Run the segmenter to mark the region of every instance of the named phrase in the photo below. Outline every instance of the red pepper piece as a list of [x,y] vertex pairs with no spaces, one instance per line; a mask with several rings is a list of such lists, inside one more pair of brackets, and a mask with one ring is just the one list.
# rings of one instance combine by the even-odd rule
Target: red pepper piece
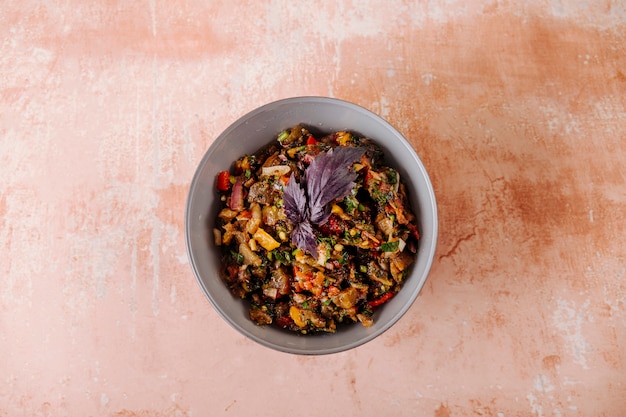
[[319,142],[311,135],[309,135],[306,142],[306,145],[315,145]]
[[292,319],[288,316],[281,316],[276,319],[276,323],[279,327],[284,328],[288,328],[295,324],[294,323]]
[[385,303],[391,299],[395,294],[395,292],[387,292],[381,296],[369,302],[368,305],[370,308],[374,308],[379,306]]
[[334,214],[331,214],[327,222],[319,226],[319,230],[326,236],[331,235],[341,235],[345,229],[345,225],[343,221],[339,217]]
[[230,187],[231,186],[230,179],[230,175],[229,171],[223,171],[218,174],[217,178],[217,182],[216,186],[219,191],[227,191]]
[[417,240],[421,239],[420,238],[420,235],[416,225],[412,223],[409,223],[407,226],[412,236]]

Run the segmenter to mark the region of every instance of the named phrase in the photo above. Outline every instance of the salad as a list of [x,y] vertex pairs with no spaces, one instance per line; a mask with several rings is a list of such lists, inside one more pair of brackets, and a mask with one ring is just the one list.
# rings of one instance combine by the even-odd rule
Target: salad
[[250,319],[258,325],[271,325],[304,334],[335,331],[343,325],[358,322],[367,327],[373,325],[373,313],[398,292],[416,255],[419,238],[416,219],[409,204],[405,186],[398,171],[384,164],[382,149],[373,141],[347,131],[340,131],[321,137],[314,136],[304,126],[298,125],[280,133],[271,143],[253,154],[243,156],[234,162],[230,170],[220,172],[216,179],[216,191],[220,196],[221,207],[213,231],[215,245],[220,248],[222,262],[221,277],[234,295],[248,301]]

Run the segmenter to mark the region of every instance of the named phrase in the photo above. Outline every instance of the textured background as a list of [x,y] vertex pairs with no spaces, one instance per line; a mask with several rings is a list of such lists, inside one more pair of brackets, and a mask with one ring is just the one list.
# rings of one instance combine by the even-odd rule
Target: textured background
[[[626,6],[620,1],[355,1],[140,1],[3,1],[0,13],[0,416],[254,416],[325,415],[385,416],[618,416],[626,410],[626,56]],[[184,251],[183,218],[186,192],[197,163],[216,136],[239,116],[271,100],[298,95],[325,95],[353,101],[385,117],[409,138],[430,172],[439,203],[440,241],[431,276],[418,300],[396,326],[375,341],[351,351],[323,357],[301,357],[273,352],[241,337],[217,315],[196,285]]]

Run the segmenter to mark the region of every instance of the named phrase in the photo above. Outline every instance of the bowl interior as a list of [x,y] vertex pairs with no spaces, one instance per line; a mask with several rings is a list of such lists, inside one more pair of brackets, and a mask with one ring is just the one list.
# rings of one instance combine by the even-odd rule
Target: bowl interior
[[[424,285],[433,260],[437,237],[437,213],[434,193],[426,170],[412,147],[398,131],[380,117],[361,107],[341,100],[319,97],[297,97],[270,103],[247,114],[228,127],[212,144],[201,161],[190,185],[185,216],[185,230],[187,249],[193,272],[204,293],[221,316],[236,329],[258,343],[277,350],[297,354],[328,354],[350,349],[371,340],[392,326],[409,308]],[[418,227],[421,235],[416,262],[399,293],[375,313],[373,326],[366,328],[359,324],[342,328],[335,334],[300,335],[269,326],[259,327],[248,318],[248,306],[241,300],[233,297],[219,276],[220,262],[219,251],[213,244],[212,231],[219,207],[214,189],[216,176],[221,170],[229,169],[233,161],[245,154],[252,153],[275,138],[279,132],[299,123],[305,125],[317,134],[328,133],[339,130],[349,130],[375,140],[385,151],[386,163],[398,170],[406,183],[412,207],[418,219]]]

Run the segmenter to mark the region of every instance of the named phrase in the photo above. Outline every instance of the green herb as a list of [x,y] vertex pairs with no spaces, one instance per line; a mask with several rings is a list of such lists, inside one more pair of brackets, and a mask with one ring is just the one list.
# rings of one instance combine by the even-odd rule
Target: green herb
[[276,262],[286,265],[290,265],[293,258],[291,252],[287,251],[281,251],[277,249],[268,253],[268,258],[271,260],[272,257]]
[[387,173],[387,177],[389,184],[396,184],[398,181],[398,175],[396,171],[394,170],[389,170]]
[[323,244],[328,247],[333,248],[336,244],[337,243],[335,237],[331,236],[323,237],[321,236],[316,239],[319,243]]
[[393,192],[389,191],[384,191],[381,189],[376,189],[371,192],[372,199],[373,198],[379,205],[383,206],[389,201],[393,200]]
[[380,245],[380,249],[385,252],[394,252],[398,249],[399,245],[399,241],[389,241],[391,242],[386,242]]
[[354,197],[350,196],[346,196],[343,201],[347,212],[351,212],[355,210],[360,205],[357,200]]
[[231,250],[230,253],[232,258],[237,264],[242,265],[244,261],[244,259],[243,255],[238,252],[234,251]]
[[368,269],[369,268],[365,265],[360,265],[359,270],[363,273],[367,273]]

